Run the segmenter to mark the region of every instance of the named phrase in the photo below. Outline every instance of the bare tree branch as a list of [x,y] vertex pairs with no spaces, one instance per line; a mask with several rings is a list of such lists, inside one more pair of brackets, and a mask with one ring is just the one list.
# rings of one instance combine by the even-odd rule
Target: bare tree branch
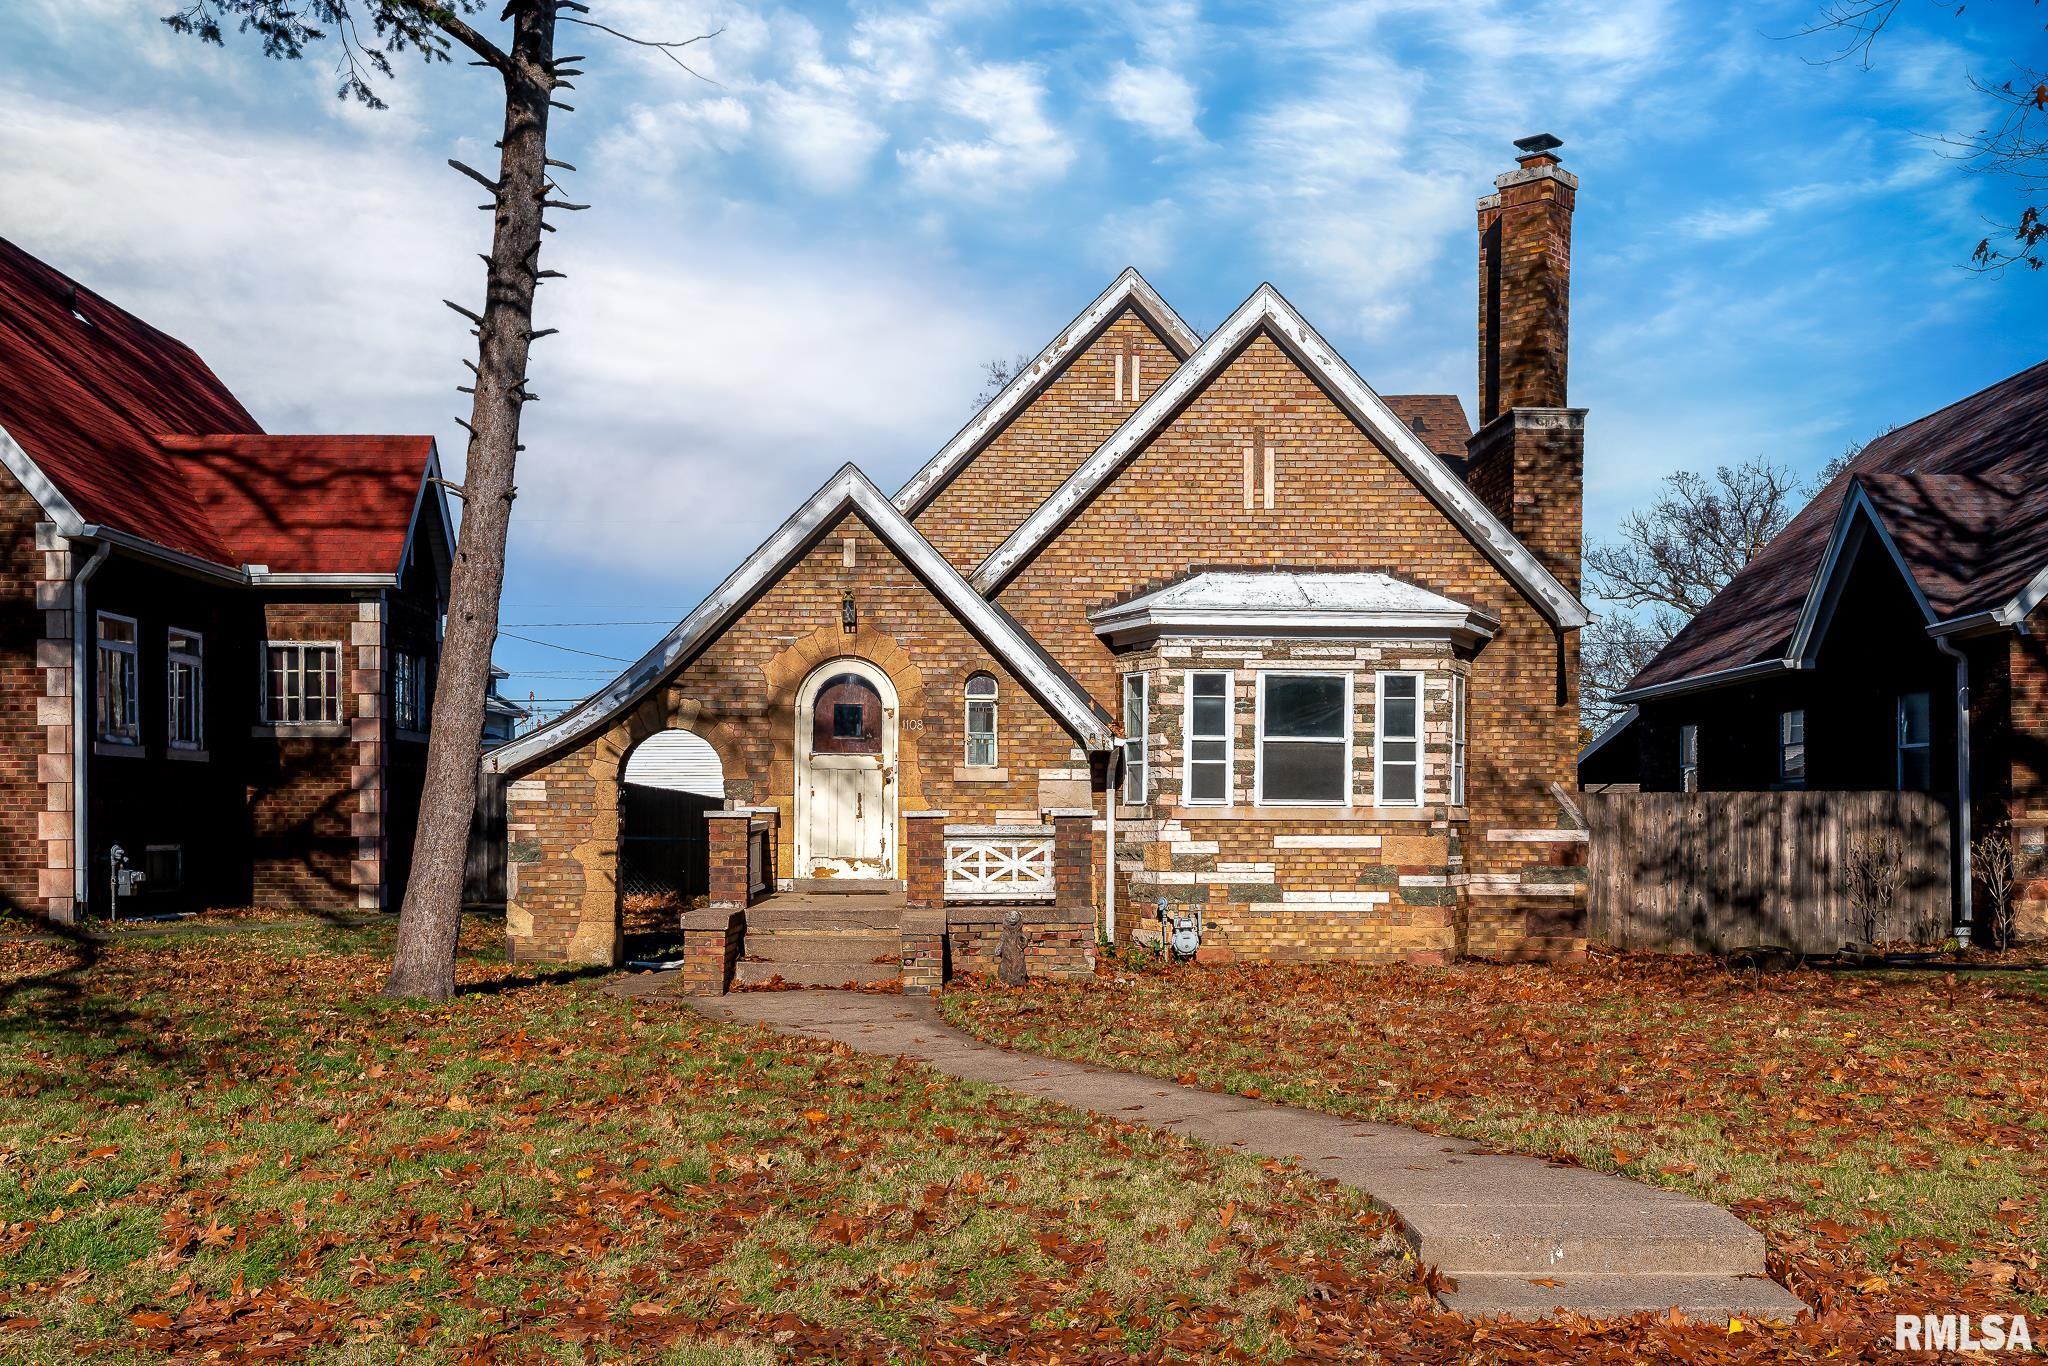
[[687,65],[674,51],[720,35],[722,29],[683,40],[665,41],[644,39],[616,30],[598,22],[565,15],[560,22],[576,24],[603,32],[632,44],[658,50],[680,68],[691,75],[714,85],[721,84]]

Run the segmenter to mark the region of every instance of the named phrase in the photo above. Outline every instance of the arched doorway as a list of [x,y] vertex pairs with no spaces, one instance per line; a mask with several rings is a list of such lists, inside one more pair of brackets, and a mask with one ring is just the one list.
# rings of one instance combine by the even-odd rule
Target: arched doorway
[[620,804],[619,889],[630,919],[641,906],[658,915],[672,908],[685,908],[708,891],[708,834],[704,813],[724,805],[723,771],[717,752],[704,738],[686,730],[671,729],[650,736],[630,753],[623,771]]
[[895,878],[897,700],[886,674],[863,661],[842,659],[821,666],[806,681],[796,705],[796,876],[806,878]]

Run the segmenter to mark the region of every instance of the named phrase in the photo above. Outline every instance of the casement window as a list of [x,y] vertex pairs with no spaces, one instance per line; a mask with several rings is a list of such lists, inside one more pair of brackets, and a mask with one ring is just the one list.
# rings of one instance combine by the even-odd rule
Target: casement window
[[1781,712],[1778,719],[1778,767],[1780,780],[1788,784],[1803,784],[1806,777],[1806,757],[1805,714],[1803,709],[1788,709]]
[[994,767],[997,763],[998,686],[995,677],[985,672],[976,672],[967,681],[965,691],[966,737],[965,762],[968,767]]
[[1349,805],[1350,795],[1350,674],[1260,673],[1257,725],[1258,800],[1265,804]]
[[1455,673],[1452,677],[1452,751],[1450,803],[1455,807],[1465,807],[1467,798],[1467,740],[1468,718],[1467,696],[1468,680],[1465,675]]
[[1897,700],[1896,767],[1898,790],[1926,791],[1932,788],[1932,735],[1930,694],[1923,692],[1900,695]]
[[393,657],[393,718],[396,729],[416,733],[424,730],[428,709],[428,684],[424,657],[406,652],[396,652]]
[[203,636],[199,633],[171,627],[167,632],[166,683],[169,747],[177,750],[196,751],[204,749],[204,703]]
[[1125,760],[1122,800],[1128,804],[1143,804],[1149,800],[1149,677],[1140,672],[1123,676],[1123,723],[1126,739],[1123,749]]
[[1227,804],[1230,799],[1233,734],[1232,676],[1226,672],[1203,671],[1186,674],[1187,699],[1184,723],[1185,755],[1183,798],[1185,804]]
[[1679,731],[1679,788],[1680,792],[1693,793],[1699,791],[1699,765],[1698,728],[1696,724],[1682,724]]
[[1412,806],[1421,804],[1422,774],[1421,707],[1423,675],[1413,672],[1380,672],[1376,677],[1375,738],[1375,804],[1383,806]]
[[96,735],[103,743],[140,745],[138,626],[135,619],[103,611],[97,614]]
[[283,725],[334,723],[339,721],[340,646],[332,643],[273,641],[265,644],[264,721]]

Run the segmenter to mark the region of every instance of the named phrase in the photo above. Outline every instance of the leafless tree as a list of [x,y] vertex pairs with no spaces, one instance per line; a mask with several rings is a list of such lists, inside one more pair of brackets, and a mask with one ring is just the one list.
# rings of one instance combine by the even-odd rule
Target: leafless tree
[[2003,950],[2010,946],[2014,934],[2013,893],[2018,877],[2017,857],[2010,835],[2005,830],[1995,830],[1972,842],[1972,868],[1985,889],[1991,942],[1994,949]]
[[1898,835],[1888,832],[1871,832],[1853,842],[1846,854],[1849,899],[1863,947],[1875,947],[1893,909],[1902,881],[1902,846]]
[[978,411],[992,400],[1020,373],[1030,364],[1030,357],[1020,353],[1007,361],[999,357],[983,363],[984,383],[974,399],[974,407]]
[[1793,473],[1759,456],[1741,465],[1719,467],[1711,478],[1688,470],[1666,476],[1655,502],[1624,517],[1615,539],[1590,541],[1583,555],[1591,594],[1613,605],[1582,638],[1582,719],[1596,729],[1617,714],[1612,698],[1796,513],[1802,491]]
[[[2013,220],[1999,224],[1995,232],[1980,239],[1971,254],[1972,267],[1994,273],[2016,264],[2040,270],[2048,228],[2037,202],[2048,187],[2048,65],[2037,53],[2009,55],[1998,78],[1968,77],[1970,87],[1987,101],[1988,120],[1971,132],[1934,134],[1930,137],[1967,171],[2011,182],[2020,206]],[[1852,61],[1867,68],[1874,63],[1878,41],[1897,16],[1903,0],[1824,0],[1815,17],[1796,37],[1832,39],[1837,45],[1819,61]],[[1936,8],[1960,17],[1967,7],[1956,0],[1930,0]]]
[[443,1001],[453,995],[463,873],[477,788],[484,706],[497,623],[523,407],[539,397],[527,388],[530,344],[556,330],[534,328],[533,305],[540,282],[561,276],[538,261],[547,212],[586,208],[564,198],[555,175],[575,168],[547,156],[550,113],[574,109],[557,96],[572,89],[580,56],[556,56],[558,25],[582,26],[661,53],[687,72],[680,51],[712,34],[672,42],[638,38],[586,17],[591,7],[576,0],[506,0],[491,34],[471,25],[485,0],[195,0],[164,20],[174,30],[220,46],[226,25],[257,37],[267,58],[295,60],[326,39],[338,49],[339,95],[382,109],[372,81],[393,74],[389,53],[414,51],[429,64],[449,64],[457,46],[498,77],[504,94],[499,166],[495,177],[451,159],[450,166],[486,191],[494,223],[481,314],[448,300],[448,306],[472,322],[479,346],[471,383],[460,387],[472,397],[461,517],[414,853],[387,994]]

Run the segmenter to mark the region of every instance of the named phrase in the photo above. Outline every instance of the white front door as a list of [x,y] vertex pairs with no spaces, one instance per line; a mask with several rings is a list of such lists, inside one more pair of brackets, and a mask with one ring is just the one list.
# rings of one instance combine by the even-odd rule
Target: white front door
[[830,665],[808,693],[809,702],[799,714],[801,763],[801,877],[887,878],[894,877],[893,715],[872,677],[859,669]]

